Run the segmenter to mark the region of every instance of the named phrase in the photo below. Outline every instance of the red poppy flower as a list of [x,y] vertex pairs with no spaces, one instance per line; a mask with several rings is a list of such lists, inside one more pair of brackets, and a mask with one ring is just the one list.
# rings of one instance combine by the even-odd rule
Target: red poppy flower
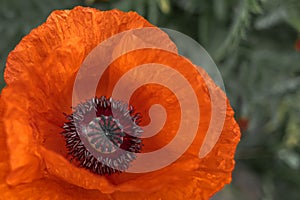
[[295,49],[298,51],[300,51],[300,39],[297,39],[296,43],[295,41]]
[[[112,62],[101,78],[99,83],[106,86],[98,88],[96,94],[85,103],[79,104],[75,111],[71,109],[73,85],[80,67],[87,56],[98,44],[119,33],[138,28],[153,26],[135,12],[126,13],[116,10],[102,12],[91,8],[76,7],[72,10],[54,11],[45,23],[30,32],[8,56],[4,77],[7,85],[2,91],[0,104],[1,122],[0,155],[0,191],[2,199],[207,199],[231,181],[231,173],[234,167],[234,152],[240,137],[239,128],[233,117],[233,111],[228,101],[223,129],[217,142],[209,153],[204,158],[199,158],[199,152],[210,124],[212,103],[208,88],[209,85],[221,100],[225,96],[202,69],[200,74],[186,59],[176,53],[175,46],[163,32],[157,40],[169,46],[174,51],[170,53],[159,49],[145,49],[130,52]],[[91,123],[85,124],[86,114],[80,122],[85,125],[88,134],[93,135],[93,131],[103,126],[119,131],[111,141],[118,145],[125,144],[123,148],[131,153],[130,156],[137,156],[141,154],[158,150],[166,145],[174,138],[179,127],[181,118],[180,103],[175,94],[167,88],[157,84],[148,84],[136,90],[130,99],[130,103],[142,117],[141,122],[132,109],[123,104],[120,109],[123,113],[125,108],[131,126],[146,126],[149,122],[148,109],[154,104],[160,104],[165,107],[167,114],[166,123],[157,135],[141,140],[127,135],[121,131],[122,120],[114,120],[105,106],[114,107],[113,101],[100,96],[111,97],[113,88],[122,75],[136,66],[156,62],[174,68],[186,78],[195,92],[201,113],[201,119],[193,142],[180,158],[166,167],[150,172],[130,173],[118,168],[121,173],[117,173],[109,168],[99,168],[100,163],[89,154],[82,154],[87,148],[80,142],[81,148],[71,151],[79,145],[67,137],[79,136],[72,130],[76,118],[82,114],[80,104],[84,110],[91,104],[100,114]],[[94,147],[104,151],[114,151],[109,147],[103,149],[102,143],[95,143]],[[191,116],[185,122],[192,121],[195,116]],[[149,76],[141,74],[141,79]],[[70,163],[70,155],[74,158]],[[84,164],[86,159],[90,164]],[[158,74],[164,72],[157,70]]]
[[246,131],[248,128],[249,124],[249,120],[247,118],[243,117],[242,117],[238,119],[238,123],[241,130],[242,131]]

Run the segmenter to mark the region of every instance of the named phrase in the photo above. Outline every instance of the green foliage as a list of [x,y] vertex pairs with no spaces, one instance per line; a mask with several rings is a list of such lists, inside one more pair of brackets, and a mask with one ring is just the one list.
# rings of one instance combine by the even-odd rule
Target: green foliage
[[[299,199],[300,177],[300,89],[300,52],[294,48],[295,42],[299,36],[300,30],[300,0],[294,0],[190,0],[113,0],[106,2],[91,0],[82,3],[103,10],[115,8],[125,11],[133,10],[142,15],[155,25],[177,30],[186,34],[198,41],[205,47],[217,63],[225,83],[227,94],[236,112],[236,118],[249,120],[249,126],[243,130],[243,137],[237,151],[237,166],[234,173],[233,182],[213,199],[250,199],[276,200],[286,199],[293,200]],[[66,0],[62,1],[56,0],[30,0],[25,2],[14,0],[1,0],[0,5],[0,28],[1,66],[4,66],[6,56],[24,35],[43,21],[51,10],[58,8],[68,8],[81,2]]]
[[261,8],[259,0],[244,0],[239,2],[239,5],[236,14],[234,15],[234,19],[232,25],[231,24],[231,29],[223,44],[219,47],[214,58],[218,61],[222,60],[228,55],[235,49],[238,47],[241,40],[246,38],[246,34],[247,30],[251,24],[251,14],[257,14],[261,12]]

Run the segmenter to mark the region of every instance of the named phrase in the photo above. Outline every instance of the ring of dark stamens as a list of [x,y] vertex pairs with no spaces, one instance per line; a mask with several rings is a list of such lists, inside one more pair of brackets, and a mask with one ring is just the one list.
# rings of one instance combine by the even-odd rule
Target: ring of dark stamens
[[136,157],[136,153],[140,152],[142,145],[142,141],[140,137],[143,131],[138,125],[140,121],[140,117],[139,114],[135,114],[133,107],[111,99],[102,96],[101,98],[94,98],[87,101],[76,106],[73,113],[69,115],[65,115],[68,121],[63,124],[64,131],[62,133],[66,141],[66,146],[71,159],[74,160],[77,165],[89,169],[91,172],[102,175],[108,174],[119,173],[125,171]]

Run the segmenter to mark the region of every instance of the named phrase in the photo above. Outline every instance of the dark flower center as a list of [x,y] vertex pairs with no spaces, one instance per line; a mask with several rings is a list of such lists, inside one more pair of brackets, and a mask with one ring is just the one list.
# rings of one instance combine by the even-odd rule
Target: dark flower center
[[138,125],[140,117],[138,114],[134,114],[133,107],[123,103],[102,97],[100,98],[94,98],[78,105],[74,109],[74,111],[71,115],[67,115],[68,122],[64,123],[62,135],[65,137],[68,152],[77,162],[81,166],[86,168],[95,173],[100,175],[116,173],[125,171],[136,157],[136,153],[140,152],[142,146],[142,142],[140,138],[142,130]]
[[116,151],[120,147],[123,142],[123,138],[125,135],[121,124],[111,116],[106,116],[102,115],[99,117],[93,119],[88,125],[85,130],[85,133],[89,142],[94,149],[102,153],[112,153]]

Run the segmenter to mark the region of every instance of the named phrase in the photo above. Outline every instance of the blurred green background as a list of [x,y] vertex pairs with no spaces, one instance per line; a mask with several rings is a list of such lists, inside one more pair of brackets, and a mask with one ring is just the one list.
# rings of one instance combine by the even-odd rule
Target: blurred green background
[[0,0],[0,31],[1,89],[4,85],[3,72],[7,55],[11,51],[24,35],[28,34],[30,30],[45,21],[46,17],[55,9],[68,9],[78,5],[92,6],[102,10],[117,8],[124,11],[134,10],[155,25],[180,31],[197,40],[210,54],[218,66],[223,78],[228,96],[235,111],[243,133],[241,142],[238,147],[236,157],[237,163],[232,182],[211,199],[216,200],[279,200],[283,199],[294,200],[300,199],[300,39],[300,0],[175,0],[112,0],[102,1],[88,0],[84,1],[72,0]]

